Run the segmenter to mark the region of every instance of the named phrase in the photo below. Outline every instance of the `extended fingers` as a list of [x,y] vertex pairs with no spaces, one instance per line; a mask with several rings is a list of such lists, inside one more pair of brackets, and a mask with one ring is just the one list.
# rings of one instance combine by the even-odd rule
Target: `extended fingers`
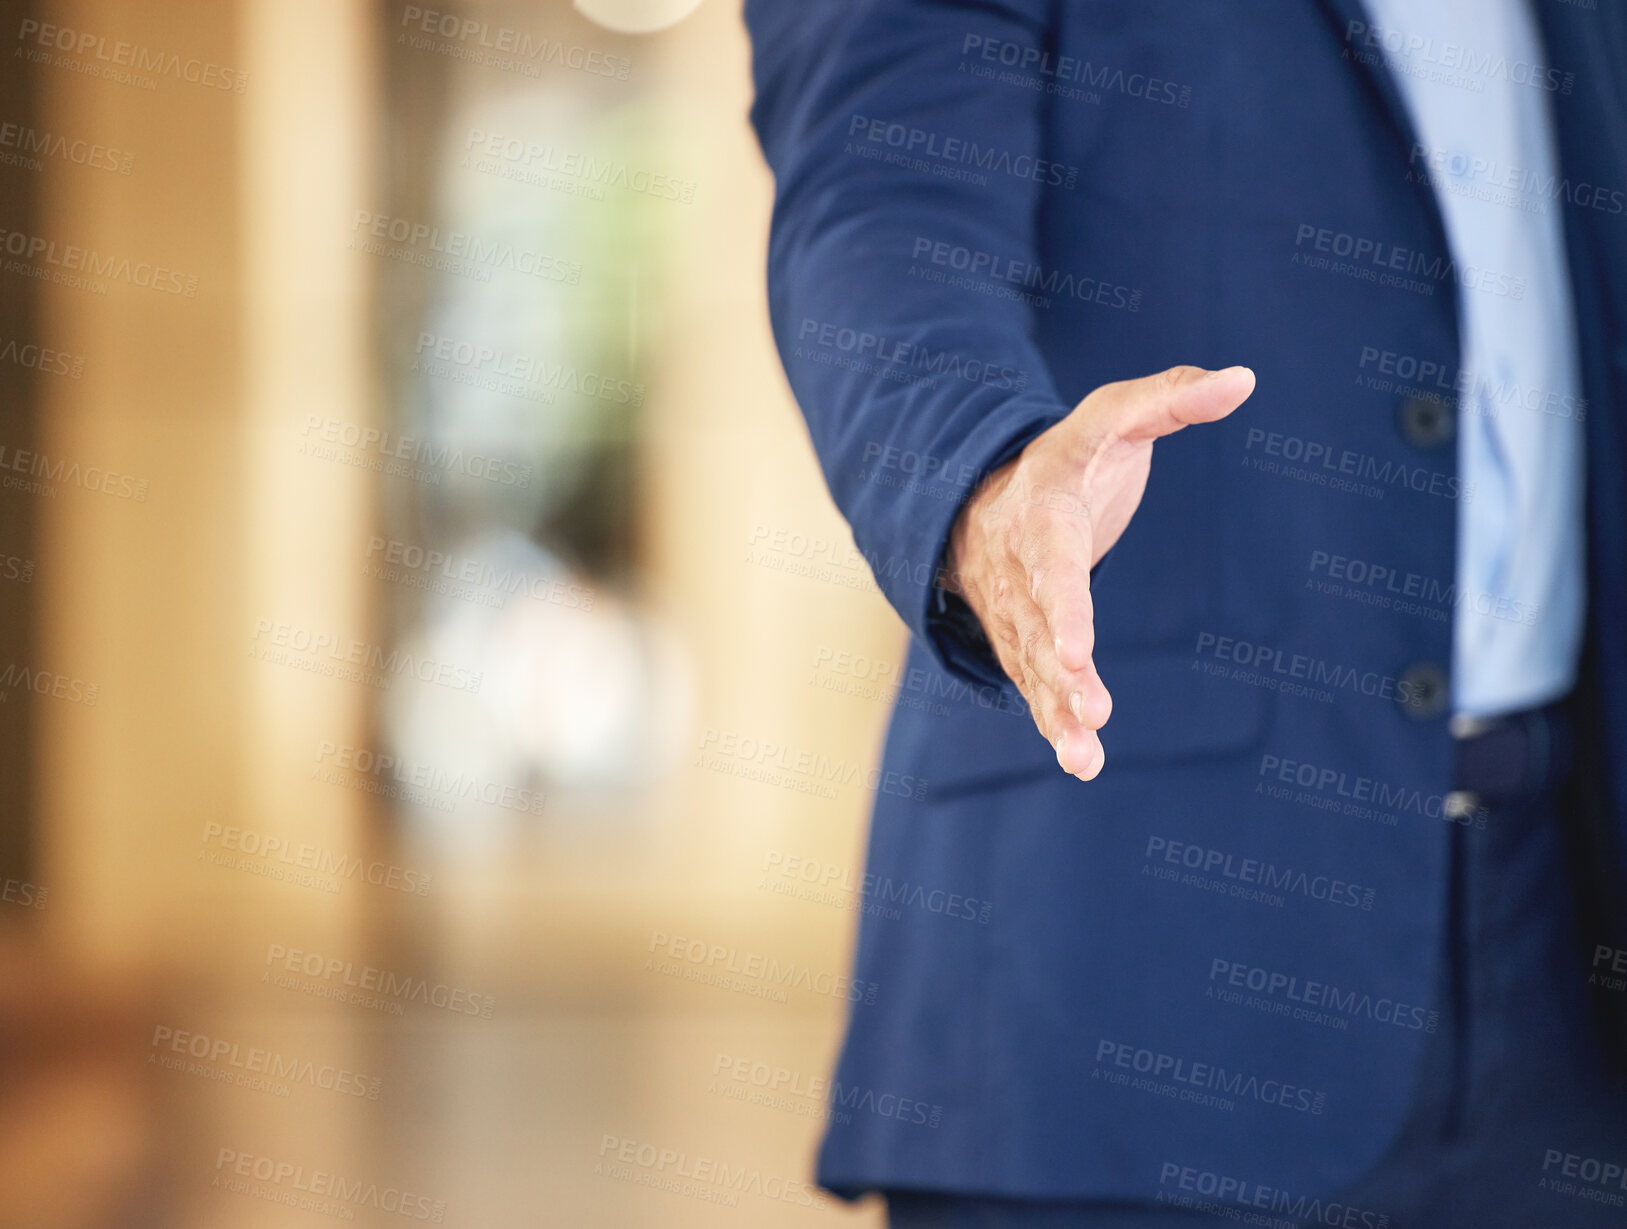
[[1040,610],[1051,630],[1052,647],[1061,669],[1071,674],[1089,666],[1094,645],[1093,604],[1090,592],[1089,570],[1092,536],[1088,517],[1052,514],[1037,519],[1024,541],[1023,558],[1029,595]]
[[1030,592],[1013,596],[1007,649],[1018,673],[1014,675],[1029,703],[1032,716],[1042,735],[1050,742],[1064,771],[1089,779],[1099,771],[1103,758],[1100,743],[1094,731],[1110,712],[1111,702],[1089,659],[1082,670],[1067,670],[1057,656],[1055,631]]

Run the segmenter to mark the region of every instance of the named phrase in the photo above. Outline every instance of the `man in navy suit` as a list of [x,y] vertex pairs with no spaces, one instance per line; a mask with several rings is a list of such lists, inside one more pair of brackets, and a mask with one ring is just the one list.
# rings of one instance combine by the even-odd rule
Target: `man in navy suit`
[[911,693],[889,728],[884,767],[929,782],[924,798],[877,799],[866,880],[880,903],[922,890],[986,903],[980,911],[875,910],[861,921],[855,973],[879,989],[850,1019],[818,1174],[836,1192],[886,1191],[894,1225],[1153,1226],[1211,1223],[1455,1226],[1617,1225],[1627,1219],[1627,1098],[1618,1064],[1627,954],[1621,892],[1627,784],[1627,10],[1557,0],[747,0],[758,94],[752,117],[777,183],[768,272],[775,336],[831,492],[911,640]]

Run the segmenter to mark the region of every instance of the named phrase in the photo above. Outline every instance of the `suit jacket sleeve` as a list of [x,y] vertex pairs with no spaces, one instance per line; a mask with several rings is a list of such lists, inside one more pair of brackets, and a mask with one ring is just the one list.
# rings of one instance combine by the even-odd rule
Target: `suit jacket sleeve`
[[[1018,281],[1000,298],[987,270],[1038,266],[1038,218],[1044,193],[1071,193],[1077,171],[1048,161],[1044,93],[975,76],[986,47],[1044,50],[1051,35],[1048,0],[748,0],[745,17],[753,40],[756,98],[751,118],[777,183],[767,274],[776,342],[831,492],[885,596],[946,670],[984,683],[1004,680],[972,618],[936,584],[952,519],[979,479],[1069,412],[1052,385]],[[979,260],[984,272],[961,287],[921,275],[955,277],[957,263]]]

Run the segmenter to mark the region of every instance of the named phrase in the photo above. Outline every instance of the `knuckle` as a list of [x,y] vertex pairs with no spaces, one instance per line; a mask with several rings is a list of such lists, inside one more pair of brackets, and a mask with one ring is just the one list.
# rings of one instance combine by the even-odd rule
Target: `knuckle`
[[1157,386],[1160,391],[1172,392],[1179,388],[1201,373],[1201,369],[1190,365],[1178,365],[1160,372],[1156,378],[1158,382]]
[[1003,575],[996,578],[991,597],[991,610],[1003,623],[1011,621],[1012,603],[1011,597],[1012,585],[1009,577]]
[[1021,647],[1025,662],[1031,664],[1035,661],[1039,647],[1046,634],[1042,627],[1035,627],[1021,633]]
[[1025,661],[1019,664],[1023,674],[1023,691],[1031,706],[1036,712],[1041,711],[1047,707],[1045,703],[1045,687],[1032,666]]

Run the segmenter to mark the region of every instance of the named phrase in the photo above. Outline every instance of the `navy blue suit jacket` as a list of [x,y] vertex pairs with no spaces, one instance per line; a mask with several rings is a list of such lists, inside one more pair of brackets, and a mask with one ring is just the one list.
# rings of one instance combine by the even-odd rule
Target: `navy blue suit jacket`
[[[1148,1199],[1170,1162],[1305,1191],[1333,1191],[1378,1159],[1402,1122],[1431,1012],[1446,900],[1446,849],[1455,819],[1441,813],[1453,766],[1445,703],[1459,487],[1454,439],[1429,410],[1452,411],[1459,294],[1521,292],[1496,270],[1457,270],[1405,113],[1352,0],[748,0],[757,94],[753,120],[777,183],[768,275],[775,336],[831,492],[913,641],[884,765],[927,782],[924,800],[882,795],[875,806],[855,975],[877,987],[876,1002],[852,1010],[819,1177],[842,1192],[884,1186],[1058,1197]],[[1182,364],[1254,368],[1258,391],[1231,418],[1159,441],[1142,507],[1093,580],[1097,666],[1114,698],[1104,774],[1088,785],[1063,775],[1015,693],[933,585],[952,518],[977,481],[1101,384]],[[1592,836],[1619,842],[1627,805],[1627,183],[1627,10],[1537,1],[1565,183],[1541,189],[1562,213],[1577,304],[1587,405],[1548,411],[1586,413],[1590,623],[1583,694]],[[1607,890],[1621,884],[1620,866],[1595,861]]]

